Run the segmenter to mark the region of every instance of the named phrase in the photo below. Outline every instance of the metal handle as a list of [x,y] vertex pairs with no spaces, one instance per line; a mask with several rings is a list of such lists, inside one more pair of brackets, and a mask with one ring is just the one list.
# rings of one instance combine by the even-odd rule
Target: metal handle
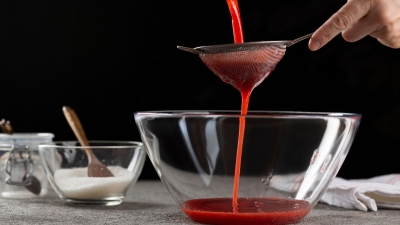
[[203,53],[203,52],[192,48],[181,46],[177,46],[178,49],[192,53],[197,54],[198,54],[198,55]]
[[28,178],[21,181],[13,181],[12,178],[12,174],[13,174],[12,170],[13,166],[17,163],[17,158],[16,160],[15,155],[17,151],[21,151],[21,148],[16,148],[14,145],[10,151],[10,154],[7,160],[6,165],[5,172],[6,172],[8,176],[5,180],[5,183],[10,185],[21,186],[29,186],[31,185],[31,181],[30,177],[33,172],[34,166],[33,161],[31,158],[31,154],[29,148],[29,146],[26,146],[22,147],[22,151],[26,152],[26,157],[22,158],[21,162],[23,163],[25,168],[30,168],[23,171],[25,171],[24,177]]
[[312,33],[305,35],[296,39],[295,39],[289,44],[286,46],[288,47],[292,45],[305,39],[309,38],[314,34]]

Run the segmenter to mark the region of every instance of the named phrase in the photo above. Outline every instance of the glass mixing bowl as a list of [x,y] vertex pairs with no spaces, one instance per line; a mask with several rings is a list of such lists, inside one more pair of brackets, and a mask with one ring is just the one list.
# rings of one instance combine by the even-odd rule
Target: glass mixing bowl
[[[76,141],[59,141],[57,142],[43,143],[39,145],[40,156],[44,166],[46,174],[50,184],[61,199],[65,204],[78,205],[101,205],[108,206],[117,205],[122,202],[129,187],[133,186],[141,173],[146,157],[146,153],[141,142],[121,141],[89,141],[89,146],[82,146]],[[84,149],[91,149],[100,162],[108,168],[112,173],[113,177],[88,177],[88,158]]]
[[[147,111],[149,112],[135,112],[134,117],[148,155],[156,171],[173,198],[185,214],[195,221],[210,224],[285,224],[298,222],[310,212],[322,196],[340,168],[349,150],[359,126],[361,115],[349,113],[326,113],[271,111],[251,111],[245,116],[240,116],[240,111]],[[238,153],[238,140],[239,122],[241,117],[245,119],[245,130],[241,156]],[[239,157],[242,161],[237,165]]]

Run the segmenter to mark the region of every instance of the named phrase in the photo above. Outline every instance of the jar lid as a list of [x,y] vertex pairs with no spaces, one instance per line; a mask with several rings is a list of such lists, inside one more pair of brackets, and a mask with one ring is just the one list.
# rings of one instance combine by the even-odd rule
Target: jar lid
[[0,144],[11,143],[15,145],[24,145],[29,146],[30,150],[38,150],[38,145],[43,142],[47,142],[52,141],[52,140],[54,136],[52,133],[15,133],[11,134],[0,134]]
[[0,133],[0,141],[9,140],[29,139],[32,140],[40,139],[44,139],[53,138],[54,136],[54,134],[50,133],[20,133],[6,134],[2,133],[1,135]]

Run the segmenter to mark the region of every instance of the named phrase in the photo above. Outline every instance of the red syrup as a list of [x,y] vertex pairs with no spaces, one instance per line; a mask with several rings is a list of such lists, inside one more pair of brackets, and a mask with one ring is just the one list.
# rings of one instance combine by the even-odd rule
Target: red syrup
[[[285,224],[299,222],[311,209],[307,201],[275,198],[238,198],[239,181],[240,176],[242,152],[245,129],[245,115],[247,115],[250,97],[252,90],[262,82],[273,70],[284,55],[285,49],[273,47],[265,47],[260,51],[256,51],[236,53],[225,53],[203,54],[200,55],[201,60],[218,76],[225,82],[230,84],[240,91],[242,104],[241,109],[241,114],[239,118],[239,130],[234,179],[232,199],[228,198],[195,199],[186,201],[182,206],[182,210],[194,221],[209,224]],[[240,13],[237,0],[227,0],[232,19],[232,24],[235,44],[244,43]]]
[[240,12],[238,2],[237,0],[227,0],[227,2],[232,19],[232,25],[234,37],[234,41],[236,44],[239,43],[243,43],[244,41],[243,35],[242,24],[240,16]]
[[[233,211],[236,212],[238,208],[238,203],[237,203],[239,183],[240,172],[242,153],[242,149],[244,136],[245,126],[245,117],[242,116],[247,114],[249,100],[251,91],[245,89],[241,91],[242,103],[240,121],[239,128],[238,141],[236,159],[234,179],[234,185],[233,190],[232,203]],[[227,0],[227,2],[231,16],[232,20],[232,25],[234,37],[234,41],[236,44],[245,42],[244,41],[241,18],[240,17],[240,12],[238,2],[237,0]]]
[[231,225],[242,224],[250,225],[251,224],[259,224],[280,225],[294,223],[298,222],[306,216],[310,210],[308,201],[295,200],[276,198],[238,198],[238,208],[237,212],[232,212],[231,198],[212,198],[210,199],[197,199],[186,201],[181,209],[194,221],[207,224]]

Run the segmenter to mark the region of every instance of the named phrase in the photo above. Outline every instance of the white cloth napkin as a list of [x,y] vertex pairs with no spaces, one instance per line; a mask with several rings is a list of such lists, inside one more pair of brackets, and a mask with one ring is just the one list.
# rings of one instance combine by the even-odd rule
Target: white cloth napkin
[[[320,202],[340,207],[365,211],[371,210],[376,211],[380,208],[400,209],[400,174],[390,174],[370,178],[368,179],[356,179],[346,180],[342,178],[336,177],[332,182],[323,196],[320,200]],[[270,185],[278,189],[288,191],[296,192],[299,188],[303,179],[303,175],[301,174],[294,175],[276,176],[271,179]]]
[[364,211],[373,210],[371,211],[376,211],[380,208],[385,208],[400,209],[400,174],[390,174],[370,178],[368,179],[356,179],[346,180],[342,178],[336,177],[330,185],[320,201],[321,202],[340,207],[354,209],[358,209]]

